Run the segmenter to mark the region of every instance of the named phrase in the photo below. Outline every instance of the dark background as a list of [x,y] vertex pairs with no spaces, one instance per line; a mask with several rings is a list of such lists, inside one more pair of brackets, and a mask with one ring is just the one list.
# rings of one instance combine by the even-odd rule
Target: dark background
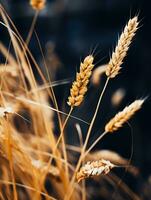
[[[95,139],[103,129],[105,123],[117,112],[137,98],[149,96],[142,109],[130,122],[133,130],[127,125],[118,132],[103,139],[96,147],[97,150],[102,148],[115,150],[122,155],[128,158],[131,152],[131,131],[134,138],[133,144],[134,150],[132,159],[134,164],[140,168],[142,176],[141,181],[136,184],[138,188],[146,183],[151,173],[151,133],[150,129],[151,117],[151,100],[150,96],[151,92],[151,33],[151,4],[149,0],[90,0],[48,0],[46,7],[40,14],[36,25],[36,29],[48,63],[51,69],[51,63],[49,59],[47,47],[53,43],[55,47],[55,52],[61,63],[60,68],[56,71],[55,80],[67,78],[74,78],[76,72],[79,67],[79,62],[95,48],[95,60],[96,66],[108,62],[110,53],[115,45],[121,31],[130,17],[139,14],[140,27],[134,40],[127,57],[122,67],[122,73],[115,79],[111,80],[104,97],[93,131],[91,141]],[[15,23],[24,39],[26,37],[35,12],[31,9],[27,0],[0,0]],[[74,115],[89,121],[92,117],[103,82],[102,81],[100,86],[94,87],[92,83],[89,86],[89,91],[83,104],[79,108],[74,111]],[[65,86],[59,86],[55,88],[60,108],[67,112],[69,109],[65,103],[69,93],[71,83]],[[111,105],[110,98],[114,91],[121,87],[126,90],[126,95],[120,105],[115,108]],[[30,48],[33,54],[42,66],[41,54],[34,35],[30,43]],[[75,121],[70,120],[68,131],[70,144],[76,139],[71,128]],[[8,46],[8,37],[5,31],[0,32],[0,39]],[[86,130],[86,125],[81,124],[83,130]]]

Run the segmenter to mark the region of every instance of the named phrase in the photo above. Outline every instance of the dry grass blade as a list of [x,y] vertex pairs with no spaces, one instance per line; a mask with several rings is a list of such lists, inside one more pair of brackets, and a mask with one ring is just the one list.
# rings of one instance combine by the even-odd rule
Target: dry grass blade
[[118,41],[118,43],[116,47],[114,53],[113,51],[112,56],[107,67],[106,71],[106,75],[111,78],[113,78],[118,74],[120,69],[121,69],[121,65],[123,62],[123,60],[126,55],[132,40],[136,32],[138,25],[138,21],[137,17],[133,17],[135,18],[130,19],[128,23],[125,27],[124,30],[121,35]]
[[68,99],[68,105],[72,106],[70,107],[79,106],[81,104],[84,98],[84,96],[87,91],[87,84],[89,83],[89,79],[92,73],[92,68],[93,70],[94,65],[93,63],[94,59],[92,55],[88,55],[84,60],[83,63],[80,64],[80,71],[76,76],[76,81],[74,81],[72,87],[70,91],[70,95]]
[[90,162],[90,161],[86,163],[83,167],[81,167],[79,172],[77,173],[76,177],[78,181],[79,182],[84,179],[91,177],[100,175],[104,175],[108,174],[113,167],[116,167],[111,162],[107,160],[102,159],[100,160],[94,161]]
[[137,111],[141,108],[144,101],[145,100],[137,100],[135,101],[128,106],[124,108],[124,110],[115,115],[115,117],[110,120],[106,125],[105,128],[105,132],[112,132],[116,131],[121,127],[122,127],[124,123],[128,121],[135,113]]

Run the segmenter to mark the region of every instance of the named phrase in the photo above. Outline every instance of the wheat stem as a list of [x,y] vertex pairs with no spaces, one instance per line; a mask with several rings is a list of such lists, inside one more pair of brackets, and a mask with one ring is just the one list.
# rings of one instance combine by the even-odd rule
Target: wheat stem
[[[63,150],[63,154],[65,161],[65,168],[66,176],[64,180],[64,175],[65,174],[61,174],[59,175],[63,175],[62,177],[62,181],[64,181],[65,185],[65,187],[66,189],[69,181],[69,173],[68,169],[67,156],[66,148],[65,144],[64,135],[64,130],[68,121],[73,110],[73,108],[71,107],[69,112],[64,122],[62,127],[61,132],[58,139],[52,152],[52,155],[55,155],[56,153],[57,148],[61,140],[62,140]],[[53,157],[51,157],[48,162],[48,166],[47,164],[48,167],[44,175],[42,176],[45,177],[47,173],[48,172],[50,167],[51,167],[51,162],[52,164]],[[61,166],[58,165],[59,169],[61,169]]]
[[40,10],[36,10],[33,18],[31,26],[29,30],[28,35],[25,42],[26,44],[27,47],[31,39],[35,25],[38,17],[39,11]]
[[87,134],[83,147],[81,153],[80,157],[76,166],[75,173],[74,173],[69,186],[69,191],[66,196],[65,199],[65,200],[69,200],[70,199],[72,194],[74,190],[74,184],[73,186],[76,176],[76,174],[80,167],[83,157],[84,153],[86,149],[87,145],[91,132],[91,131],[93,127],[94,122],[96,118],[100,104],[105,91],[109,81],[109,78],[107,78],[107,79],[104,86],[99,98],[96,108],[95,112],[91,121]]
[[85,153],[83,157],[87,157],[86,156],[96,145],[96,144],[108,133],[104,131],[94,142],[88,149]]
[[14,200],[18,200],[16,185],[14,173],[13,164],[12,150],[11,143],[11,137],[9,127],[9,123],[7,123],[7,115],[6,118],[6,122],[4,118],[4,120],[3,123],[4,121],[3,125],[7,127],[6,130],[7,138],[7,142],[6,140],[7,144],[6,143],[7,147],[8,153],[7,151],[9,163],[10,168],[10,172],[12,181],[13,189],[13,196]]

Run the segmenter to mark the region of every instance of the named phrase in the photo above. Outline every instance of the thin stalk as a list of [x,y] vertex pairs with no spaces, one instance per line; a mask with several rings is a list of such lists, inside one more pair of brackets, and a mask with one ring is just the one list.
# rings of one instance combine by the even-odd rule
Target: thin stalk
[[11,137],[9,128],[9,124],[7,122],[8,121],[4,121],[4,123],[7,123],[7,124],[5,124],[7,132],[7,142],[8,156],[9,164],[10,168],[10,172],[13,185],[13,198],[14,200],[18,200],[17,192],[16,188],[16,184],[15,179],[13,167],[12,153],[11,142]]
[[37,9],[34,15],[30,29],[28,33],[28,35],[26,41],[26,42],[27,47],[31,39],[33,32],[37,19],[39,12]]
[[2,190],[0,188],[0,198],[1,200],[5,200],[1,192]]
[[61,133],[57,142],[57,143],[56,147],[58,145],[61,139],[62,139],[62,144],[63,152],[63,156],[65,160],[65,169],[67,181],[67,185],[69,182],[69,171],[67,161],[68,163],[67,152],[65,143],[64,130],[66,125],[73,110],[73,109],[71,106],[68,116],[66,118],[61,130]]
[[[47,63],[46,63],[44,55],[40,41],[36,32],[35,33],[38,43],[40,50],[40,51],[42,55],[43,60],[47,75],[50,86],[50,91],[52,95],[52,99],[54,103],[56,110],[59,111],[59,109],[55,93],[53,89],[52,84],[51,78],[49,73]],[[62,127],[61,117],[59,112],[57,112],[58,122],[59,122],[60,132]]]
[[88,149],[85,153],[83,157],[85,157],[94,147],[94,146],[108,133],[104,131],[94,142]]
[[[42,196],[47,197],[51,200],[57,200],[57,199],[51,196],[46,194],[47,193],[41,192],[41,191],[36,189],[33,187],[26,185],[18,183],[15,183],[16,186],[27,189],[28,190],[37,192],[42,195]],[[0,181],[1,184],[9,185],[13,185],[13,183],[9,181],[1,180]]]
[[[68,121],[69,118],[73,110],[73,108],[71,107],[69,112],[66,118],[62,127],[60,135],[53,150],[52,155],[55,155],[56,153],[57,148],[62,138],[63,151],[63,155],[65,160],[65,164],[66,178],[68,179],[64,179],[64,175],[62,178],[63,181],[65,181],[65,187],[66,189],[69,181],[68,163],[67,162],[67,154],[65,145],[64,134],[64,130]],[[45,177],[51,165],[53,158],[52,156],[48,162],[48,167],[43,177]],[[58,166],[59,168],[60,170],[60,166]]]
[[91,121],[87,134],[84,144],[82,149],[81,154],[76,167],[75,172],[76,173],[74,173],[69,186],[69,193],[68,191],[66,197],[65,195],[65,200],[69,200],[70,199],[72,194],[74,190],[74,183],[77,171],[79,170],[83,157],[85,151],[87,146],[88,142],[91,132],[92,129],[97,115],[100,104],[106,88],[108,84],[109,80],[109,78],[107,78],[107,79],[104,86],[99,98],[96,108],[95,112]]
[[62,129],[59,137],[56,143],[56,145],[53,152],[54,154],[63,136],[65,127],[71,114],[73,110],[73,108],[71,107],[69,112],[66,118],[62,127]]

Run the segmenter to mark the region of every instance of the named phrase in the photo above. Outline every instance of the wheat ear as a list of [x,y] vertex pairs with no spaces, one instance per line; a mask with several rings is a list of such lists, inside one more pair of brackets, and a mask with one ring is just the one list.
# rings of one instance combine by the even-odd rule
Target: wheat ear
[[144,101],[145,100],[137,100],[135,101],[128,106],[124,108],[124,110],[115,115],[115,117],[110,120],[106,125],[105,128],[105,132],[112,132],[116,131],[121,127],[122,127],[124,123],[128,121],[135,113],[137,111],[141,108]]
[[93,70],[94,65],[93,63],[94,59],[92,55],[88,55],[84,60],[83,63],[80,64],[80,72],[76,74],[76,79],[73,83],[72,88],[70,90],[70,96],[68,98],[68,102],[67,102],[71,107],[78,106],[81,104],[84,98],[84,96],[87,91],[87,84],[89,83],[89,79],[92,73],[92,68]]
[[137,16],[129,20],[122,33],[118,41],[118,43],[116,47],[114,53],[113,51],[112,56],[110,60],[106,69],[106,74],[109,78],[113,78],[118,74],[120,69],[121,69],[121,65],[123,62],[123,60],[126,55],[132,40],[135,34],[137,29],[138,29],[138,20]]
[[34,10],[38,10],[39,11],[43,9],[44,9],[46,1],[47,0],[30,0],[30,4]]
[[86,163],[83,167],[81,167],[79,172],[76,175],[77,181],[79,182],[84,179],[91,177],[100,175],[104,175],[108,174],[113,167],[116,167],[111,162],[107,160],[102,159],[100,160],[94,161],[90,161]]

